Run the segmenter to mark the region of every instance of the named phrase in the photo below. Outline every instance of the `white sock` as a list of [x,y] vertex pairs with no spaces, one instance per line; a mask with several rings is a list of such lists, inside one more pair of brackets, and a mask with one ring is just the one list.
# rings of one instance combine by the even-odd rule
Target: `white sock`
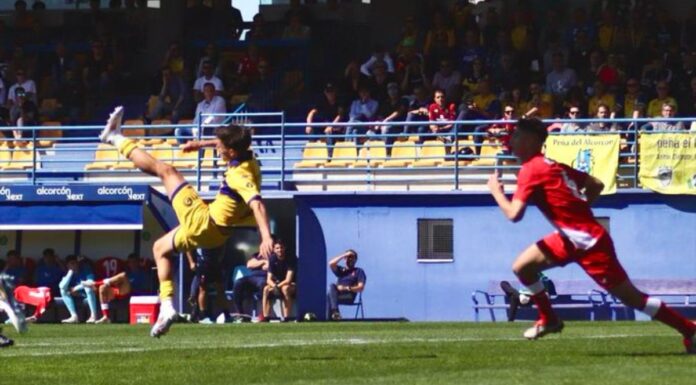
[[115,134],[112,134],[110,137],[112,144],[118,148],[120,148],[121,143],[126,140],[126,137],[119,133]]
[[167,314],[171,314],[176,313],[175,308],[174,310],[172,299],[163,299],[161,303],[161,312]]

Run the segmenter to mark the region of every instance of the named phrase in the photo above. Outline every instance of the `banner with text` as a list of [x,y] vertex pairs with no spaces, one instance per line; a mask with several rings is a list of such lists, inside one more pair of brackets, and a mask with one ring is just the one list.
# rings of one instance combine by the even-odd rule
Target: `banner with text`
[[640,167],[639,178],[642,185],[654,191],[666,194],[696,194],[696,133],[646,133],[641,135],[639,140],[640,150]]
[[546,141],[546,157],[568,165],[576,169],[587,173],[601,180],[605,186],[602,194],[612,194],[616,192],[616,176],[618,168],[620,141],[620,134],[602,134],[600,135],[550,135]]

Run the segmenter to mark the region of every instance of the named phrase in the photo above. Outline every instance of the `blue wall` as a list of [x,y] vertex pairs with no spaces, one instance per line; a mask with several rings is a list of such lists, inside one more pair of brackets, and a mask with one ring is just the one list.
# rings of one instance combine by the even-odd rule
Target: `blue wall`
[[[301,315],[310,310],[321,316],[326,313],[325,296],[327,285],[334,280],[327,264],[329,259],[351,247],[359,253],[358,265],[367,271],[367,283],[363,298],[367,318],[404,317],[416,321],[473,320],[470,295],[473,290],[486,288],[489,280],[514,279],[509,269],[516,255],[531,243],[553,229],[535,207],[528,208],[524,219],[518,225],[507,222],[488,194],[451,193],[433,194],[385,194],[356,193],[326,195],[296,194],[298,251],[300,262],[298,278],[298,309]],[[620,259],[632,278],[696,278],[696,197],[661,195],[639,191],[632,191],[604,197],[595,205],[595,215],[610,218],[610,228]],[[452,218],[454,222],[454,263],[418,263],[417,258],[417,218]],[[584,272],[574,265],[552,270],[548,275],[553,279],[586,279]]]

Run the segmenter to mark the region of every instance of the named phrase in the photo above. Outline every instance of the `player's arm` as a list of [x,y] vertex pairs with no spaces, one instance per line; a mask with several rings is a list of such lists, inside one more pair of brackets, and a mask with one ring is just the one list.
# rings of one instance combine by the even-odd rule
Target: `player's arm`
[[504,186],[499,179],[499,174],[495,172],[490,176],[487,184],[493,197],[503,213],[506,217],[513,222],[517,222],[523,218],[526,207],[526,202],[518,199],[509,200],[505,194],[504,190]]
[[266,285],[273,288],[274,287],[276,286],[276,283],[273,276],[271,272],[269,271],[267,274],[267,276]]
[[286,274],[285,279],[278,284],[279,287],[283,287],[291,284],[294,276],[294,270],[290,269],[289,269]]
[[266,258],[270,257],[273,246],[273,242],[266,210],[265,205],[260,199],[254,199],[248,204],[253,213],[256,221],[261,238],[261,242],[259,248],[259,254]]
[[196,262],[192,252],[190,251],[185,252],[189,265],[191,271],[195,271],[196,266]]
[[192,140],[187,142],[182,148],[183,152],[191,152],[196,151],[202,148],[209,147],[215,147],[220,139],[214,138],[215,139],[199,140]]
[[351,254],[351,251],[348,250],[343,253],[334,257],[333,259],[329,261],[329,266],[331,270],[335,273],[338,271],[338,264],[342,259],[347,258],[347,256]]
[[247,261],[246,267],[250,269],[255,270],[259,269],[266,270],[268,269],[267,264],[268,263],[266,259],[260,259],[252,258]]
[[585,181],[584,186],[584,191],[586,199],[588,204],[592,205],[599,196],[604,189],[604,185],[602,181],[595,177],[588,175]]

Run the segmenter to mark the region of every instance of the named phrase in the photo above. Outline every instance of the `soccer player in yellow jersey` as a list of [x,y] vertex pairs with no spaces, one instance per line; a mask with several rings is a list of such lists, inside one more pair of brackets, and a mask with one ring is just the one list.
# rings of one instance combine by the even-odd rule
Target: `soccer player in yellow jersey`
[[215,248],[221,246],[231,234],[231,226],[257,224],[261,240],[259,253],[267,258],[271,253],[273,243],[265,207],[260,197],[260,168],[249,149],[251,142],[251,134],[249,130],[235,125],[221,126],[215,131],[216,138],[202,141],[190,141],[183,147],[183,151],[196,151],[201,148],[215,146],[220,155],[229,165],[216,198],[212,203],[206,204],[173,166],[156,159],[139,147],[135,141],[122,135],[121,130],[123,108],[119,106],[112,112],[104,129],[100,136],[100,141],[116,146],[121,154],[131,160],[137,168],[146,173],[160,178],[172,204],[180,224],[155,242],[153,249],[160,285],[160,293],[161,305],[160,314],[150,333],[152,337],[158,337],[166,333],[176,317],[176,312],[171,301],[174,293],[171,272],[171,263],[168,257],[175,251],[183,252],[199,248]]

